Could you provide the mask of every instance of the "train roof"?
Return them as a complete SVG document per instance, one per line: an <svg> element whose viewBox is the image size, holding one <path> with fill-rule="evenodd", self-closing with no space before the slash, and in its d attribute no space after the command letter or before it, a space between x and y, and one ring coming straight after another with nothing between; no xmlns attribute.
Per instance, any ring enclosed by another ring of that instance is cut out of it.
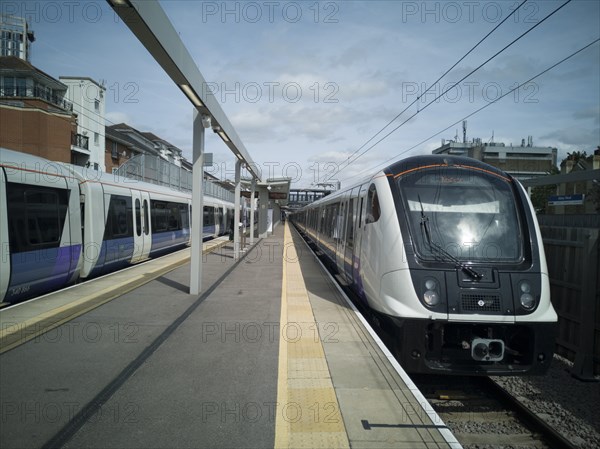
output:
<svg viewBox="0 0 600 449"><path fill-rule="evenodd" d="M505 172L495 167L481 161L469 157L453 155L421 155L407 158L399 161L389 166L383 170L386 174L395 175L408 172L420 167L451 166L457 166L463 168L470 167L496 175L503 178L510 179L511 177Z"/></svg>
<svg viewBox="0 0 600 449"><path fill-rule="evenodd" d="M51 161L41 157L27 153L20 152L3 148L0 148L0 165L7 167L13 166L17 169L25 169L53 176L60 176L79 183L92 182L142 190L149 191L156 193L181 197L191 198L191 192L181 191L165 186L149 183L134 179L125 178L109 173L98 171L90 167L86 167L78 166L62 162ZM231 205L232 203L217 198L209 197L205 197L205 201L216 204Z"/></svg>
<svg viewBox="0 0 600 449"><path fill-rule="evenodd" d="M512 180L511 176L503 171L479 160L463 156L449 155L419 155L406 158L396 162L379 171L361 179L360 181L355 182L350 185L320 199L309 205L299 209L301 211L309 208L314 205L328 202L356 187L369 182L379 173L383 172L387 175L396 175L414 170L418 168L429 167L457 166L462 168L469 167L498 176L507 180Z"/></svg>

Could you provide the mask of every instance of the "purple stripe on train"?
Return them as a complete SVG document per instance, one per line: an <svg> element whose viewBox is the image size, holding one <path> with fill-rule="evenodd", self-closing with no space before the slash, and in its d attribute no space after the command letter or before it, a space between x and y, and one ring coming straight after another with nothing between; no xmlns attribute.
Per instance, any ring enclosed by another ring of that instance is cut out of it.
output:
<svg viewBox="0 0 600 449"><path fill-rule="evenodd" d="M67 285L77 267L81 252L81 244L19 253L11 255L11 274L10 281L4 301L14 303L58 289Z"/></svg>

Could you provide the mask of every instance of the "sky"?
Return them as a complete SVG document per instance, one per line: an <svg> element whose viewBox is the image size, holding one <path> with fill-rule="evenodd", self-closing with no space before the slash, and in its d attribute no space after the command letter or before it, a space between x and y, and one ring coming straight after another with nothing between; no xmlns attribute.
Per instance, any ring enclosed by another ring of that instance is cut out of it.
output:
<svg viewBox="0 0 600 449"><path fill-rule="evenodd" d="M438 83L433 83L516 8L518 1L304 1L165 1L160 3L237 132L264 177L291 177L295 187L311 187L323 182L348 184L407 156L429 154L445 140L462 138L462 119L485 107L467 119L467 140L475 138L518 146L531 135L534 145L558 148L559 161L572 151L593 152L600 143L600 43L595 44L517 90L510 91L600 37L600 1L573 0L540 25L540 21L565 1L528 1ZM191 159L193 106L105 1L2 1L1 12L27 17L35 33L31 63L52 76L83 76L104 82L107 88L106 125L124 122L142 131L150 131L177 146ZM215 133L206 133L206 151L213 154L215 165L208 170L221 178L233 178L234 156ZM467 78L460 80L537 23L537 27ZM403 114L373 140L369 140L404 110ZM438 101L430 102L455 84ZM398 130L376 143L397 126Z"/></svg>

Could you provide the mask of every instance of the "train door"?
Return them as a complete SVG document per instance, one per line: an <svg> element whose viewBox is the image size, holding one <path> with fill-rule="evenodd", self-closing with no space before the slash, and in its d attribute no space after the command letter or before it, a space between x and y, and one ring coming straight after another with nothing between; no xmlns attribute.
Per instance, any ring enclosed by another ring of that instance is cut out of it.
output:
<svg viewBox="0 0 600 449"><path fill-rule="evenodd" d="M344 260L344 271L348 283L353 284L354 249L356 216L357 202L358 189L353 189L348 198L348 203L346 225L346 230L345 234L346 240Z"/></svg>
<svg viewBox="0 0 600 449"><path fill-rule="evenodd" d="M9 242L8 229L6 190L6 181L3 169L0 166L0 242ZM9 248L8 244L2 244L2 262L0 265L0 302L2 301L8 288L10 275L10 258L8 255Z"/></svg>
<svg viewBox="0 0 600 449"><path fill-rule="evenodd" d="M134 249L131 261L133 264L147 259L150 251L151 243L151 236L149 230L149 223L146 223L148 215L147 210L147 206L149 202L149 194L146 192L132 191L133 211L134 243Z"/></svg>
<svg viewBox="0 0 600 449"><path fill-rule="evenodd" d="M364 293L361 278L361 258L364 232L365 226L366 204L366 200L367 186L364 185L353 191L356 195L355 199L357 207L356 212L356 227L354 244L353 273L353 278L357 288L360 297L364 299Z"/></svg>
<svg viewBox="0 0 600 449"><path fill-rule="evenodd" d="M345 235L346 227L345 225L347 217L348 202L345 198L346 195L343 195L339 209L337 209L337 214L334 224L336 228L335 234L338 236L336 243L336 262L338 270L342 278L344 278L345 268L345 248L346 240Z"/></svg>

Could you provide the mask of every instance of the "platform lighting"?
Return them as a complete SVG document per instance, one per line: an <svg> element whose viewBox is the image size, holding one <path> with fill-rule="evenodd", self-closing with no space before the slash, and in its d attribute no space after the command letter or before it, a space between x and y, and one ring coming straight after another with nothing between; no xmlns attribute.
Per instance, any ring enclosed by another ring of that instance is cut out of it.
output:
<svg viewBox="0 0 600 449"><path fill-rule="evenodd" d="M243 161L243 157L238 153L235 153L236 157L241 161Z"/></svg>
<svg viewBox="0 0 600 449"><path fill-rule="evenodd" d="M225 142L230 142L229 138L227 136L224 131L219 131L218 134Z"/></svg>
<svg viewBox="0 0 600 449"><path fill-rule="evenodd" d="M125 6L130 7L132 6L130 2L127 0L109 0L110 4L117 7L123 7Z"/></svg>
<svg viewBox="0 0 600 449"><path fill-rule="evenodd" d="M189 85L185 84L183 84L179 86L182 90L194 105L198 107L204 107L204 105L200 99Z"/></svg>
<svg viewBox="0 0 600 449"><path fill-rule="evenodd" d="M226 134L219 125L216 125L212 127L214 133L216 133L221 137L224 142L230 142L230 139L228 138Z"/></svg>

